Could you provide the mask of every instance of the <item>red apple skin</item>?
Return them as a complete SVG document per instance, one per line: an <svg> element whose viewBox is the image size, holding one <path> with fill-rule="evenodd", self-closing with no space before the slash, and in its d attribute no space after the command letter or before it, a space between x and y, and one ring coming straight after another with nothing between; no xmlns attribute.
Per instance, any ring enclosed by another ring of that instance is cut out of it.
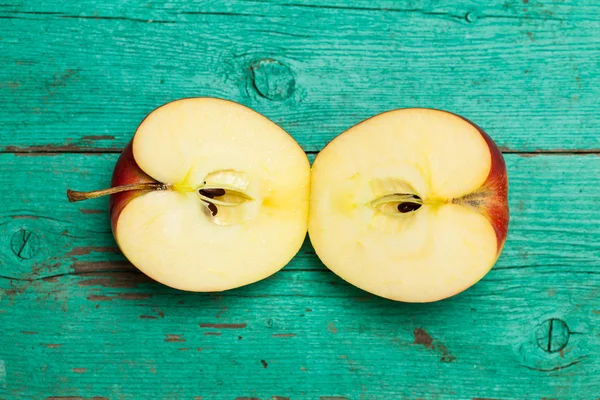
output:
<svg viewBox="0 0 600 400"><path fill-rule="evenodd" d="M478 128L489 146L492 158L492 165L487 179L483 186L491 192L484 203L485 213L489 219L496 233L498 244L498 254L502 251L507 235L509 222L508 191L508 182L506 166L502 153L492 139L485 132Z"/></svg>
<svg viewBox="0 0 600 400"><path fill-rule="evenodd" d="M508 178L506 166L502 153L494 141L486 132L473 122L459 115L453 114L477 128L489 147L491 158L491 169L485 182L476 193L481 195L481 202L477 207L488 219L492 225L496 233L498 254L500 254L503 248L507 236L509 221L508 192Z"/></svg>
<svg viewBox="0 0 600 400"><path fill-rule="evenodd" d="M132 146L133 139L125 148L121 154L115 166L112 177L111 187L114 187L127 184L146 183L157 183L157 181L149 176L139 167L134 158ZM133 190L110 195L109 209L112 231L116 238L116 229L119 216L122 211L129 202L135 198L148 192L143 190Z"/></svg>

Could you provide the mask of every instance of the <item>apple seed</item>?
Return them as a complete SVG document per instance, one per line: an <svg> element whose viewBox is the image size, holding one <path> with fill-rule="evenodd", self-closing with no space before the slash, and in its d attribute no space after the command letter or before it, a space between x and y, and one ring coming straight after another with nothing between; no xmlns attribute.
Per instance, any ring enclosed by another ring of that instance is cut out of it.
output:
<svg viewBox="0 0 600 400"><path fill-rule="evenodd" d="M401 202L403 203L399 203L397 207L398 211L402 213L406 213L418 210L421 206L421 204L409 202Z"/></svg>
<svg viewBox="0 0 600 400"><path fill-rule="evenodd" d="M218 188L208 188L204 189L200 189L199 192L202 195L211 199L215 197L224 196L226 193L224 189Z"/></svg>
<svg viewBox="0 0 600 400"><path fill-rule="evenodd" d="M211 211L212 215L212 216L216 216L218 212L218 209L215 204L211 203L208 203L208 209Z"/></svg>

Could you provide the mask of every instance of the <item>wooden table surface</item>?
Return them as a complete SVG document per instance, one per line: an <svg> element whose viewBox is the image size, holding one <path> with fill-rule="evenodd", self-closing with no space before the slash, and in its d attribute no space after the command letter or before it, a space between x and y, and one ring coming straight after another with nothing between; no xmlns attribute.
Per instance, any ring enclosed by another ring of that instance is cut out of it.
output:
<svg viewBox="0 0 600 400"><path fill-rule="evenodd" d="M593 0L413 0L327 0L159 1L93 0L61 1L5 0L0 7L0 399L262 399L541 399L595 399L600 395L600 2ZM504 151L509 171L511 222L506 248L495 268L475 287L447 301L421 305L401 304L374 297L343 282L321 264L308 241L290 264L267 281L219 294L193 294L170 289L147 279L121 256L110 232L106 198L70 205L65 198L66 187L88 190L107 186L118 155L146 113L171 100L191 96L215 96L239 101L272 119L293 135L312 158L330 139L363 119L389 109L414 106L442 108L463 114L485 128Z"/></svg>

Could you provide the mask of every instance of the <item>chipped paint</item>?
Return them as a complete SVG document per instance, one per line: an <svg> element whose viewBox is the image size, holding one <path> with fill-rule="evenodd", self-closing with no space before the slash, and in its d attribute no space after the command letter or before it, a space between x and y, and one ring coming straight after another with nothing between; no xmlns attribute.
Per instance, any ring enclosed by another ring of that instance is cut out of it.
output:
<svg viewBox="0 0 600 400"><path fill-rule="evenodd" d="M88 300L95 301L112 301L114 298L114 296L98 295L91 295L87 297Z"/></svg>
<svg viewBox="0 0 600 400"><path fill-rule="evenodd" d="M440 361L445 362L454 362L457 358L453 355L452 355L444 344L438 342L434 342L433 338L422 328L416 328L413 332L414 340L413 344L422 345L426 348L434 350L439 352L441 355Z"/></svg>
<svg viewBox="0 0 600 400"><path fill-rule="evenodd" d="M89 254L93 252L100 253L109 253L120 254L120 250L116 247L102 247L88 246L83 247L76 247L67 253L68 256L85 255Z"/></svg>
<svg viewBox="0 0 600 400"><path fill-rule="evenodd" d="M130 300L140 300L150 298L153 296L151 294L131 293L120 293L112 296L104 295L91 295L87 297L88 300L95 301L111 301L115 299Z"/></svg>
<svg viewBox="0 0 600 400"><path fill-rule="evenodd" d="M232 324L216 324L203 323L199 324L200 328L210 328L221 329L219 328L226 329L239 329L246 328L246 323Z"/></svg>
<svg viewBox="0 0 600 400"><path fill-rule="evenodd" d="M100 286L108 288L136 288L140 285L150 283L154 281L140 272L115 272L97 273L94 278L81 280L77 283L79 287ZM151 295L147 296L151 298Z"/></svg>
<svg viewBox="0 0 600 400"><path fill-rule="evenodd" d="M338 331L334 323L332 322L331 321L328 325L328 331L334 334L337 334L338 332Z"/></svg>
<svg viewBox="0 0 600 400"><path fill-rule="evenodd" d="M115 140L115 136L109 135L91 135L89 136L83 136L82 139L85 140L93 141L100 140Z"/></svg>
<svg viewBox="0 0 600 400"><path fill-rule="evenodd" d="M25 219L38 220L39 218L38 216L28 215L14 215L10 217L13 219Z"/></svg>
<svg viewBox="0 0 600 400"><path fill-rule="evenodd" d="M429 349L432 347L433 340L432 338L424 329L420 328L416 328L413 333L414 339L414 343L417 344L422 345Z"/></svg>
<svg viewBox="0 0 600 400"><path fill-rule="evenodd" d="M290 334L284 333L280 333L282 334L272 334L272 337L279 338L287 338L296 337L296 334L288 333Z"/></svg>
<svg viewBox="0 0 600 400"><path fill-rule="evenodd" d="M100 272L107 271L116 272L120 271L124 272L139 273L141 274L132 264L125 260L119 260L115 261L98 261L78 262L74 262L71 266L73 272L79 274L86 274L94 272Z"/></svg>
<svg viewBox="0 0 600 400"><path fill-rule="evenodd" d="M116 147L102 148L102 152L90 152L89 142L88 145L78 145L74 144L56 145L51 144L45 145L19 146L10 145L0 149L8 153L17 153L18 156L25 155L21 153L44 153L42 154L30 154L33 156L52 156L58 153L76 153L80 152L85 155L88 156L94 155L101 156L106 152L121 152L124 148ZM52 154L46 154L48 153L54 153Z"/></svg>
<svg viewBox="0 0 600 400"><path fill-rule="evenodd" d="M80 209L80 212L83 214L102 214L106 212L105 210L101 210L87 209Z"/></svg>
<svg viewBox="0 0 600 400"><path fill-rule="evenodd" d="M186 339L182 337L184 336L181 334L166 334L165 337L164 342L186 342Z"/></svg>

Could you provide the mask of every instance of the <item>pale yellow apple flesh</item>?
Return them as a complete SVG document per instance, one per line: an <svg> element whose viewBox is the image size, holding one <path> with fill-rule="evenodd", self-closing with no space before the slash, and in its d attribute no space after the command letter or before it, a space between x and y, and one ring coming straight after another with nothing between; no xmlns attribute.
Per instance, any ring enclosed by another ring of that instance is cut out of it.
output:
<svg viewBox="0 0 600 400"><path fill-rule="evenodd" d="M506 204L506 175L501 153L489 138L475 126L462 118L443 111L424 109L405 109L382 114L361 123L334 139L317 157L313 165L310 202L309 235L316 252L325 265L346 281L367 291L386 298L409 302L429 302L449 297L473 285L489 271L498 257L505 239L509 213ZM400 212L398 205L408 201L412 211Z"/></svg>
<svg viewBox="0 0 600 400"><path fill-rule="evenodd" d="M123 253L135 266L155 280L175 288L192 291L221 291L241 286L263 279L281 269L298 251L306 234L310 180L310 167L305 153L286 132L263 116L239 104L217 99L196 98L172 102L152 112L139 126L132 143L133 158L138 167L150 177L165 184L167 190L151 191L122 201L117 197L113 225L115 237ZM201 197L202 188L223 188L228 194L212 198ZM127 183L128 176L115 172L114 184ZM217 210L215 216L205 200L213 201Z"/></svg>

